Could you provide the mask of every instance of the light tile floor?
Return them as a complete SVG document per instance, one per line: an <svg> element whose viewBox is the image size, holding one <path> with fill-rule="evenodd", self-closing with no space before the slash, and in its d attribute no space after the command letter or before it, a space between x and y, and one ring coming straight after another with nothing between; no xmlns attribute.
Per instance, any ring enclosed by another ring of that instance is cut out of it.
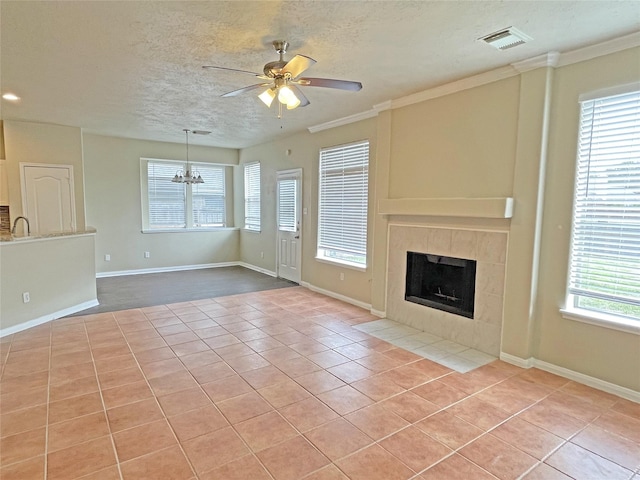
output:
<svg viewBox="0 0 640 480"><path fill-rule="evenodd" d="M387 319L382 319L355 325L354 328L375 337L386 341L394 346L399 347L448 367L457 372L464 373L497 360L496 357L474 349L429 333L424 332L399 322Z"/></svg>
<svg viewBox="0 0 640 480"><path fill-rule="evenodd" d="M498 360L462 374L353 327L375 320L368 312L298 287L220 298L62 319L0 339L0 476L3 480L216 479L232 480L413 479L640 479L640 405L536 369L524 370Z"/></svg>

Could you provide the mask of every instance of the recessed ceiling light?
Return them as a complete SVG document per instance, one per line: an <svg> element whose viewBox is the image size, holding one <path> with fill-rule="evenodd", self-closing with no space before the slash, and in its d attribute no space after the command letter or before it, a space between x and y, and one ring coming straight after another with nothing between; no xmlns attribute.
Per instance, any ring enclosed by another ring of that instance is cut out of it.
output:
<svg viewBox="0 0 640 480"><path fill-rule="evenodd" d="M20 100L20 97L12 93L6 93L1 97L4 99L10 101L16 101Z"/></svg>

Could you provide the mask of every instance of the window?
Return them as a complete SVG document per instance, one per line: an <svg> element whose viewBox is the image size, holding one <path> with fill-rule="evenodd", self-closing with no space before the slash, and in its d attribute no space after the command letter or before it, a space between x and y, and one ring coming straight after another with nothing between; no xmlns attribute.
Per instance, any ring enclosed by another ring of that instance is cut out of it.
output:
<svg viewBox="0 0 640 480"><path fill-rule="evenodd" d="M296 207L297 191L297 180L295 179L285 178L278 181L278 229L281 231L292 232L296 232L298 225L297 211Z"/></svg>
<svg viewBox="0 0 640 480"><path fill-rule="evenodd" d="M147 160L147 211L145 227L151 230L201 228L225 227L225 176L224 167L207 164L191 164L192 168L198 171L204 180L202 184L187 185L171 181L178 170L184 169L184 162L179 162L159 160Z"/></svg>
<svg viewBox="0 0 640 480"><path fill-rule="evenodd" d="M244 164L244 181L245 203L245 218L244 225L246 230L257 231L261 231L261 204L260 175L261 171L259 162Z"/></svg>
<svg viewBox="0 0 640 480"><path fill-rule="evenodd" d="M319 217L317 258L366 269L367 229L369 141L357 143L324 149L320 150L319 195Z"/></svg>
<svg viewBox="0 0 640 480"><path fill-rule="evenodd" d="M171 180L180 166L175 164L157 162L149 161L147 166L148 180L148 202L149 206L148 215L149 227L161 229L168 228L182 228L186 227L185 217L186 205L186 194L184 186L181 184L171 182Z"/></svg>
<svg viewBox="0 0 640 480"><path fill-rule="evenodd" d="M579 137L571 251L567 312L584 310L602 315L604 319L618 318L623 321L640 321L640 91L610 96L581 102L581 119Z"/></svg>

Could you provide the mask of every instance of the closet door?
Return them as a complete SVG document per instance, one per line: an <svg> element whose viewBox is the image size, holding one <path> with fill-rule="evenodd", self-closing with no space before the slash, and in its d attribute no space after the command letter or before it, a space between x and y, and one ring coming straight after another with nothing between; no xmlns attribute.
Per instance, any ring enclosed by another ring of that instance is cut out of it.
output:
<svg viewBox="0 0 640 480"><path fill-rule="evenodd" d="M73 173L73 166L66 165L21 164L23 215L28 218L32 235L72 231L76 230L75 206Z"/></svg>

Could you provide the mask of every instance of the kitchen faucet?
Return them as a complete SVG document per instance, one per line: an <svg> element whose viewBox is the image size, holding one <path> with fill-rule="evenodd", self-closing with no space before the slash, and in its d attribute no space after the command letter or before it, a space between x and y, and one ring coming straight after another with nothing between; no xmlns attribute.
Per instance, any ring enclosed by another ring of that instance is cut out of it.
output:
<svg viewBox="0 0 640 480"><path fill-rule="evenodd" d="M15 218L11 232L13 234L15 234L16 229L16 225L18 221L18 220L22 219L26 222L27 228L27 235L30 235L30 226L29 221L26 217L22 216L19 216Z"/></svg>

